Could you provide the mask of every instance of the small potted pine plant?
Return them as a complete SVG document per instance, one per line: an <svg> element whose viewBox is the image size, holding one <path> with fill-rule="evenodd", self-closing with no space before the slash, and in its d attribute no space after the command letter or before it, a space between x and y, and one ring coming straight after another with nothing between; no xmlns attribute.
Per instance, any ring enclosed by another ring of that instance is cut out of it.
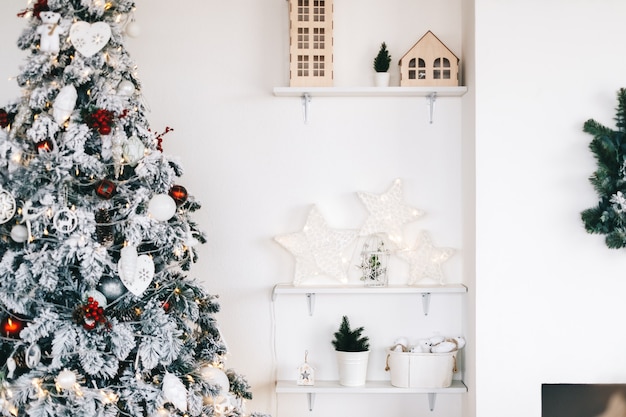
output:
<svg viewBox="0 0 626 417"><path fill-rule="evenodd" d="M388 72L390 65L391 60L391 56L388 50L385 42L383 42L380 47L379 51L375 58L374 57L373 65L375 72L375 85L378 87L385 87L389 85L389 81L390 75Z"/></svg>
<svg viewBox="0 0 626 417"><path fill-rule="evenodd" d="M346 386L359 386L365 384L369 354L369 338L363 335L364 327L360 327L351 329L348 317L343 316L339 329L334 334L334 338L331 343L335 348L338 362L339 376L339 384Z"/></svg>

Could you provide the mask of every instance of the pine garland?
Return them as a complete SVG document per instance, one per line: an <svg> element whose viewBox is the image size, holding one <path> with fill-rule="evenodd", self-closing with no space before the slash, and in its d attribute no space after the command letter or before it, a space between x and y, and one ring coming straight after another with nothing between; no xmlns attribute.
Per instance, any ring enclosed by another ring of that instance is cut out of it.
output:
<svg viewBox="0 0 626 417"><path fill-rule="evenodd" d="M617 93L618 104L615 117L617 130L613 130L592 119L585 122L583 131L594 136L589 146L594 155L597 162L597 169L589 179L600 199L596 206L585 210L581 214L586 231L593 234L605 234L605 244L610 248L626 248L626 89L622 88Z"/></svg>

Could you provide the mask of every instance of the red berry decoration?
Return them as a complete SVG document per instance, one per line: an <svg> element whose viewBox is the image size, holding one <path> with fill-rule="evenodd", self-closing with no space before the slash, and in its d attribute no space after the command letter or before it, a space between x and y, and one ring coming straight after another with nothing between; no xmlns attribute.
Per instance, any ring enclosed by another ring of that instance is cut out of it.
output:
<svg viewBox="0 0 626 417"><path fill-rule="evenodd" d="M99 133L103 135L107 135L111 133L111 128L113 123L114 115L111 111L104 109L98 109L86 117L86 122L88 126L92 128L97 129Z"/></svg>
<svg viewBox="0 0 626 417"><path fill-rule="evenodd" d="M88 297L87 302L83 305L80 306L75 310L74 317L78 323L82 324L86 330L92 330L96 328L99 323L109 328L109 323L104 314L104 310L93 297Z"/></svg>
<svg viewBox="0 0 626 417"><path fill-rule="evenodd" d="M105 199L111 199L116 192L116 186L111 180L103 179L96 184L95 190L97 195Z"/></svg>
<svg viewBox="0 0 626 417"><path fill-rule="evenodd" d="M36 144L37 149L40 153L43 152L50 152L54 149L53 143L51 139L46 139L42 141L41 141Z"/></svg>
<svg viewBox="0 0 626 417"><path fill-rule="evenodd" d="M169 192L170 197L174 200L177 206L179 206L183 204L187 201L188 195L186 188L180 185L173 185Z"/></svg>

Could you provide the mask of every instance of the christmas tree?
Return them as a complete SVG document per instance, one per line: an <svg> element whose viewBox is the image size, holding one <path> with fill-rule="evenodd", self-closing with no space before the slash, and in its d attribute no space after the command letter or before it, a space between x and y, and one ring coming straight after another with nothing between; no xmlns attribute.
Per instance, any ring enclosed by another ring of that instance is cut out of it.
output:
<svg viewBox="0 0 626 417"><path fill-rule="evenodd" d="M154 416L242 416L244 400L252 397L245 378L225 367L226 347L214 317L220 308L216 299L186 275L197 258L194 245L206 239L190 216L201 207L179 182L183 168L162 151L162 134L150 130L135 67L124 46L124 37L134 31L134 0L31 0L18 15L28 20L17 46L29 54L17 78L23 96L0 110L0 415L37 417Z"/></svg>
<svg viewBox="0 0 626 417"><path fill-rule="evenodd" d="M617 130L613 130L592 119L585 122L582 130L594 136L589 146L596 159L597 169L589 179L594 187L600 199L596 206L583 211L581 215L587 232L592 233L605 234L605 244L610 248L621 248L626 247L626 89L620 89L617 94L618 104L615 117Z"/></svg>

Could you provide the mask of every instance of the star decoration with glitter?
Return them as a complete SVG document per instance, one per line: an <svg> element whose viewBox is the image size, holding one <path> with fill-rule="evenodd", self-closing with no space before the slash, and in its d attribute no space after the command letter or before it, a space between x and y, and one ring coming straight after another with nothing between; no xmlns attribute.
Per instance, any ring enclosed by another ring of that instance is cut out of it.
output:
<svg viewBox="0 0 626 417"><path fill-rule="evenodd" d="M409 264L409 285L418 284L430 284L434 283L444 285L444 277L442 269L442 264L450 258L456 251L451 248L440 248L433 246L432 239L428 232L422 231L418 237L414 247L406 250L400 251L397 254L400 258L406 260Z"/></svg>
<svg viewBox="0 0 626 417"><path fill-rule="evenodd" d="M420 210L409 206L403 202L402 182L400 179L396 179L390 189L386 192L380 195L363 192L357 193L368 211L369 215L361 229L359 235L364 236L380 233L386 234L393 245L400 249L408 247L404 240L401 226L419 219L424 213Z"/></svg>
<svg viewBox="0 0 626 417"><path fill-rule="evenodd" d="M295 270L294 285L299 285L304 281L323 274L342 283L347 283L348 260L343 257L343 251L357 237L357 232L350 230L337 230L329 227L315 205L311 210L302 231L285 235L276 236L275 240L295 256Z"/></svg>

